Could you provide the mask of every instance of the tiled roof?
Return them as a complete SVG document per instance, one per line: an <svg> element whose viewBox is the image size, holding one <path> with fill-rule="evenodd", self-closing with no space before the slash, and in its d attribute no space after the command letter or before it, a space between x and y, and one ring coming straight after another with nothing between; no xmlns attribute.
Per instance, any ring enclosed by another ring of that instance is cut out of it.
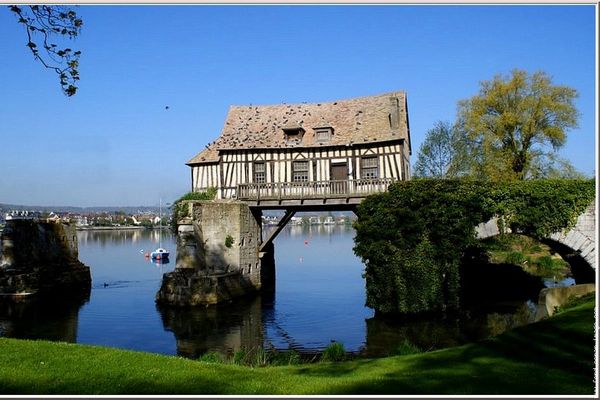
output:
<svg viewBox="0 0 600 400"><path fill-rule="evenodd" d="M324 103L247 106L231 106L220 136L187 163L192 164L218 161L219 151L224 150L272 148L310 147L330 146L382 141L404 138L410 144L405 93L400 91L379 95ZM305 132L300 143L294 146L287 143L283 128L302 127ZM333 127L333 135L327 143L320 143L316 140L314 128Z"/></svg>

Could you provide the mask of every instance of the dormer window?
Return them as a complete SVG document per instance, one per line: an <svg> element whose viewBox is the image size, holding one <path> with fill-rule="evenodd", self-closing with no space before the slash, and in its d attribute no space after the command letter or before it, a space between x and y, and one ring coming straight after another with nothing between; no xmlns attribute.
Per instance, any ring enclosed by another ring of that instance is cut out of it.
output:
<svg viewBox="0 0 600 400"><path fill-rule="evenodd" d="M286 144L289 145L295 145L300 144L300 143L305 132L305 131L302 127L298 126L293 126L291 127L284 127L283 129L285 136Z"/></svg>
<svg viewBox="0 0 600 400"><path fill-rule="evenodd" d="M316 142L321 143L326 143L330 141L332 137L333 132L333 128L331 127L323 127L319 128L314 128L315 132L315 134Z"/></svg>

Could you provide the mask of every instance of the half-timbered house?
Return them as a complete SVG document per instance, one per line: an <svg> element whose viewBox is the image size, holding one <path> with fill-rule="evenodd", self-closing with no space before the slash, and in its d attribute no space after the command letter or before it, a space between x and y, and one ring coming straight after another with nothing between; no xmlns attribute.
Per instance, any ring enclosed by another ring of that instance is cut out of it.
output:
<svg viewBox="0 0 600 400"><path fill-rule="evenodd" d="M237 106L230 107L221 135L187 163L191 168L192 190L198 192L216 186L219 199L235 199L267 205L311 201L334 204L338 202L355 203L368 194L386 189L391 181L409 179L411 146L406 94L400 91L386 94L323 103Z"/></svg>

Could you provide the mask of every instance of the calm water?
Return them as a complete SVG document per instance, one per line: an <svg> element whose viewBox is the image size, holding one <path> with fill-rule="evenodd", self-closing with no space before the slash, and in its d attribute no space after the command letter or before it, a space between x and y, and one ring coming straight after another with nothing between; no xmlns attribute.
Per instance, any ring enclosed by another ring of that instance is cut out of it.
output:
<svg viewBox="0 0 600 400"><path fill-rule="evenodd" d="M389 354L400 344L407 340L425 350L461 344L501 332L513 325L523 323L530 319L529 307L522 302L505 304L500 308L457 318L403 321L375 318L373 310L365 307L364 267L352 252L354 231L348 226L291 226L284 229L275 241L276 273L276 292L274 296L245 299L224 306L189 309L156 306L154 299L164 273L174 270L175 244L172 236L166 231L162 232L163 246L171 250L171 264L155 264L143 257L143 253L157 248L160 232L143 230L101 231L78 231L80 260L91 268L93 282L90 298L79 305L45 301L41 304L0 307L0 336L57 340L195 357L209 351L231 352L242 347L292 348L307 352L321 350L333 341L342 342L347 350L373 356Z"/></svg>

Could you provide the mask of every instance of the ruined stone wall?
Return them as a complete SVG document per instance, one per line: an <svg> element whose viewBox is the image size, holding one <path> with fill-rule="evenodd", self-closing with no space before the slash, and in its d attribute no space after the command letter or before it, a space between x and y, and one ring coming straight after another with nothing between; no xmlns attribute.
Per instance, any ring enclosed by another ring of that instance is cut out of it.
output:
<svg viewBox="0 0 600 400"><path fill-rule="evenodd" d="M8 220L1 238L2 252L0 259L0 268L19 269L28 269L36 264L61 262L65 260L78 260L78 247L75 226L51 222L39 222L31 220Z"/></svg>
<svg viewBox="0 0 600 400"><path fill-rule="evenodd" d="M261 289L261 264L259 258L259 249L261 241L260 215L254 215L249 207L244 203L232 201L189 201L189 217L179 222L178 229L176 267L174 271L164 276L162 285L157 295L158 302L176 305L216 304Z"/></svg>
<svg viewBox="0 0 600 400"><path fill-rule="evenodd" d="M76 232L73 226L60 223L29 220L9 220L0 238L2 249L2 253L0 257L0 294L7 296L30 295L57 292L67 295L74 292L89 294L91 286L91 275L88 267L81 263L78 259L78 250Z"/></svg>

